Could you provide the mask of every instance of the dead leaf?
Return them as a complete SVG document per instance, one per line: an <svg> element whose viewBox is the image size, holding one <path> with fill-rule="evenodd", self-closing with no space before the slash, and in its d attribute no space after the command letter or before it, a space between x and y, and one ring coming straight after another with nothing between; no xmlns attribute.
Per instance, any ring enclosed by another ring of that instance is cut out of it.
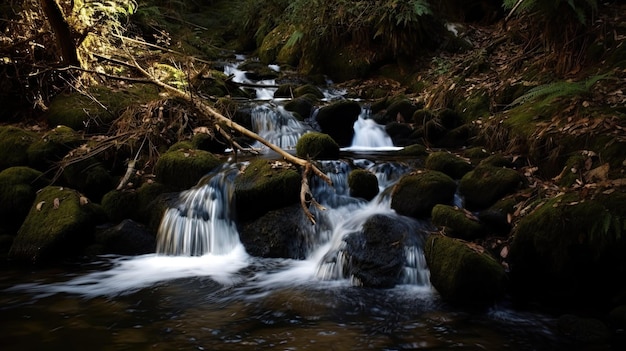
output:
<svg viewBox="0 0 626 351"><path fill-rule="evenodd" d="M501 250L500 252L500 256L503 258L507 258L508 254L509 251L508 246L504 246Z"/></svg>
<svg viewBox="0 0 626 351"><path fill-rule="evenodd" d="M604 181L608 179L608 174L610 167L609 163L606 163L589 171L584 174L584 178L586 182L593 182L594 180L599 181Z"/></svg>
<svg viewBox="0 0 626 351"><path fill-rule="evenodd" d="M89 199L88 198L84 196L80 196L79 201L80 205L85 205L89 203Z"/></svg>
<svg viewBox="0 0 626 351"><path fill-rule="evenodd" d="M59 198L55 198L53 201L53 207L54 209L58 209L60 205L60 201Z"/></svg>
<svg viewBox="0 0 626 351"><path fill-rule="evenodd" d="M42 207L45 203L45 201L40 201L42 202L37 203L36 208L37 211L41 211Z"/></svg>
<svg viewBox="0 0 626 351"><path fill-rule="evenodd" d="M511 213L507 213L507 223L510 224L511 224L513 219L513 215Z"/></svg>

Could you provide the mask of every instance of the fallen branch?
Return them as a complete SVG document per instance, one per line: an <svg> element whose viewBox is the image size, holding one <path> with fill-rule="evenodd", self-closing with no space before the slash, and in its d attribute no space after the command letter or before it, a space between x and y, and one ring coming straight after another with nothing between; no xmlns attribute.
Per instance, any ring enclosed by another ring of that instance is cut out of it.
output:
<svg viewBox="0 0 626 351"><path fill-rule="evenodd" d="M271 143L257 134L238 124L220 113L202 100L194 98L187 92L181 90L161 81L155 77L133 60L135 68L144 76L153 83L161 87L173 95L190 103L201 113L216 120L216 122L242 134L266 146L277 153L287 161L303 168L302 174L303 178L301 190L301 205L308 219L315 225L315 218L308 208L310 203L323 210L323 206L316 202L312 195L308 185L308 176L311 171L317 176L324 180L327 184L332 185L332 182L330 178L309 161L290 154L281 148Z"/></svg>

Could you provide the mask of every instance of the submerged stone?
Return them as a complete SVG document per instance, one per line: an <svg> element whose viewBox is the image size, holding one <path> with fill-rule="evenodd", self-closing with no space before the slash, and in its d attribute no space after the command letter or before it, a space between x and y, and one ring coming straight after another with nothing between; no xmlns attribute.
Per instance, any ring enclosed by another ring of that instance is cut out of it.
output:
<svg viewBox="0 0 626 351"><path fill-rule="evenodd" d="M475 244L471 244L463 241L438 234L432 234L427 238L425 246L425 256L430 272L430 280L443 299L454 304L470 306L484 306L494 303L504 295L506 284L506 275L503 267L483 248Z"/></svg>

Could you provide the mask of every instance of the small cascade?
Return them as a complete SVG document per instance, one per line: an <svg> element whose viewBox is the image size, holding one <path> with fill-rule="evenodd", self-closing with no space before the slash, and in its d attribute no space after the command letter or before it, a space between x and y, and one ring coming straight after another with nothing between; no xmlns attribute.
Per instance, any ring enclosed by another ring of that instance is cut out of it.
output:
<svg viewBox="0 0 626 351"><path fill-rule="evenodd" d="M208 181L204 184L181 193L178 205L166 211L162 220L158 231L157 254L181 256L201 256L207 254L223 255L229 253L241 245L235 223L230 217L230 205L233 192L232 181L239 170L236 165L227 165L224 169L206 177Z"/></svg>
<svg viewBox="0 0 626 351"><path fill-rule="evenodd" d="M255 89L256 95L256 100L269 100L273 99L273 95L277 88L275 86L277 82L273 79L268 79L264 80L254 81L248 78L246 72L239 69L239 65L242 63L239 61L234 63L225 65L224 68L224 73L228 76L233 76L232 81L236 83L242 83L253 84L257 86ZM275 65L269 65L269 68L276 71L279 70L279 67ZM241 57L242 61L245 58Z"/></svg>
<svg viewBox="0 0 626 351"><path fill-rule="evenodd" d="M291 112L287 111L281 106L276 106L268 104L264 104L253 107L251 115L253 130L267 141L287 150L295 148L297 141L306 131L306 127L296 119ZM259 142L255 147L259 148L263 147Z"/></svg>
<svg viewBox="0 0 626 351"><path fill-rule="evenodd" d="M388 151L401 150L403 147L395 147L390 137L386 132L383 126L375 122L371 117L371 111L368 107L364 106L357 120L354 125L354 135L351 147L344 148L341 150L348 151Z"/></svg>

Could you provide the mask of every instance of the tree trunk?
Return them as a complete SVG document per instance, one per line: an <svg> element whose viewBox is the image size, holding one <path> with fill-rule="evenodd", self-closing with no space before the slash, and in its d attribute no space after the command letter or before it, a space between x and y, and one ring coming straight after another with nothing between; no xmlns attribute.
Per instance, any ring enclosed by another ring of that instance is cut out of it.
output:
<svg viewBox="0 0 626 351"><path fill-rule="evenodd" d="M55 0L38 0L50 25L60 51L61 61L63 65L81 67L80 60L78 56L77 49L74 43L74 39L69 25L66 20L60 7Z"/></svg>

